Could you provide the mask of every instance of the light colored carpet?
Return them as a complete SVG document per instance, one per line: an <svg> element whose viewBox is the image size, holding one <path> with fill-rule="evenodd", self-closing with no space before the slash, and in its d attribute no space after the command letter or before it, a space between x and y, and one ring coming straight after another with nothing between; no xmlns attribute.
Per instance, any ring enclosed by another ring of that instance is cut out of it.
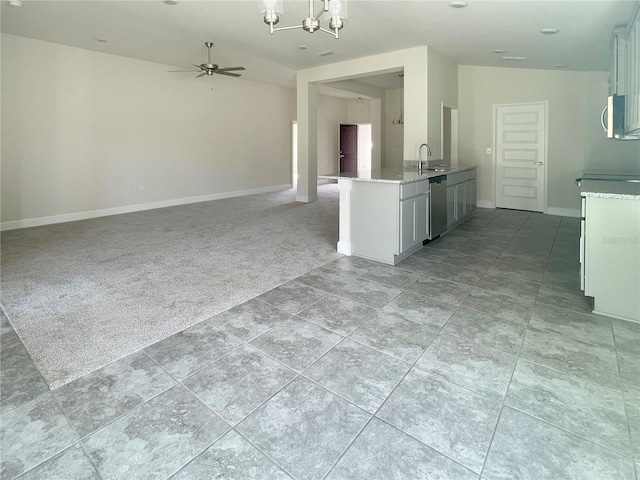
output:
<svg viewBox="0 0 640 480"><path fill-rule="evenodd" d="M318 186L319 201L308 204L296 203L294 190L235 198L49 226L4 232L2 236L2 302L12 324L50 387L55 388L247 300L340 256L336 251L338 236L338 190L335 184Z"/></svg>

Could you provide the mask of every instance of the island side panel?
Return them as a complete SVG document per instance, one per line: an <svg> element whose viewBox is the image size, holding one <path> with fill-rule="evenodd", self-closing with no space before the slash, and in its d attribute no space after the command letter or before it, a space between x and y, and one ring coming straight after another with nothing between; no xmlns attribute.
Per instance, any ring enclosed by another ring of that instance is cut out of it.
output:
<svg viewBox="0 0 640 480"><path fill-rule="evenodd" d="M398 233L399 223L399 183L352 181L350 196L351 247L354 255L394 265L394 255L399 254L399 237Z"/></svg>
<svg viewBox="0 0 640 480"><path fill-rule="evenodd" d="M351 201L352 179L339 178L338 181L340 195L339 200L339 240L337 244L337 252L347 255L352 255L351 232Z"/></svg>
<svg viewBox="0 0 640 480"><path fill-rule="evenodd" d="M612 198L588 197L586 212L586 231L585 294L594 297L594 312L640 323L640 200Z"/></svg>

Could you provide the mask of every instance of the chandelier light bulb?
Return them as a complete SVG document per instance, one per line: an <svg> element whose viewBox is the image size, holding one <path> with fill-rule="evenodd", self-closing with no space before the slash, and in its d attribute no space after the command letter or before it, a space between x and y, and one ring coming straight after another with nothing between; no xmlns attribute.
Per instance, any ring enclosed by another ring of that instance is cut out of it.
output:
<svg viewBox="0 0 640 480"><path fill-rule="evenodd" d="M345 21L348 17L348 0L320 0L323 6L321 10L316 12L314 6L314 0L308 0L309 5L308 16L302 19L300 24L288 26L275 26L280 22L280 17L283 13L283 0L255 0L258 2L260 15L269 28L270 33L274 33L278 31L289 30L301 28L305 31L311 33L318 31L322 31L339 39L339 32L344 26ZM324 13L328 14L328 28L321 26L321 18Z"/></svg>
<svg viewBox="0 0 640 480"><path fill-rule="evenodd" d="M331 16L335 17L339 17L341 13L342 7L340 0L330 0L329 3L329 9Z"/></svg>
<svg viewBox="0 0 640 480"><path fill-rule="evenodd" d="M279 23L279 14L283 12L281 0L260 0L260 13L263 17L264 22L272 28L275 24Z"/></svg>

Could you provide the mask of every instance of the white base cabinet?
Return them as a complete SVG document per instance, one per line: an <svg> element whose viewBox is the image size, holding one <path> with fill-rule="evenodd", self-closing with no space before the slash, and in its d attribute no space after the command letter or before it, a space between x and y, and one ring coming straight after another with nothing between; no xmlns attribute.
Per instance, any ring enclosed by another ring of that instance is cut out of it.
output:
<svg viewBox="0 0 640 480"><path fill-rule="evenodd" d="M594 312L617 318L640 322L640 200L602 197L587 197L583 202L585 219L581 231L581 258L584 275L584 295L594 297Z"/></svg>
<svg viewBox="0 0 640 480"><path fill-rule="evenodd" d="M447 176L447 230L451 229L468 219L476 208L477 203L476 196L476 169Z"/></svg>
<svg viewBox="0 0 640 480"><path fill-rule="evenodd" d="M427 238L429 225L428 216L429 210L428 206L429 198L428 194L423 194L412 198L400 201L400 245L399 254L407 252L418 244L422 247L422 241Z"/></svg>
<svg viewBox="0 0 640 480"><path fill-rule="evenodd" d="M422 247L422 242L428 237L429 219L429 184L427 179L414 182L404 183L367 182L355 181L350 182L350 254L394 265Z"/></svg>

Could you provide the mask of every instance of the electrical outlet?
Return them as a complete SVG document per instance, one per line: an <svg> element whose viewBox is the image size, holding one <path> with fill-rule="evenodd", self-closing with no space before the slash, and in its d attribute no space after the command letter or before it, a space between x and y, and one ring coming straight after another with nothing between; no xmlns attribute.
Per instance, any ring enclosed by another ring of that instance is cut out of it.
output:
<svg viewBox="0 0 640 480"><path fill-rule="evenodd" d="M492 149L493 148L489 147L487 148L486 149L486 154L491 155L492 153Z"/></svg>
<svg viewBox="0 0 640 480"><path fill-rule="evenodd" d="M135 184L134 187L134 191L137 192L143 192L145 188L144 185L140 184Z"/></svg>

